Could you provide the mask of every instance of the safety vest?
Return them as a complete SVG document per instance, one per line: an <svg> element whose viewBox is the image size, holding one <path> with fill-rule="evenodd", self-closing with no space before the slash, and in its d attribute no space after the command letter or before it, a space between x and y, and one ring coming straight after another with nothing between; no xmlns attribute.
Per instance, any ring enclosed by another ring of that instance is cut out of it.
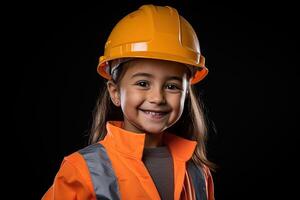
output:
<svg viewBox="0 0 300 200"><path fill-rule="evenodd" d="M111 121L106 124L107 133L104 139L95 144L86 147L65 157L57 174L52 185L41 200L95 200L99 199L104 200L130 199L135 200L159 200L161 199L155 185L142 160L145 138L146 134L131 132L121 128L123 122ZM209 170L205 165L201 168L195 165L191 158L196 146L197 142L182 138L173 134L163 133L163 142L169 149L173 159L174 173L174 200L214 200L214 195L213 180Z"/></svg>
<svg viewBox="0 0 300 200"><path fill-rule="evenodd" d="M97 199L98 200L119 200L120 198L119 188L116 175L113 170L112 165L104 147L99 143L95 144L87 147L79 151L79 152L84 158L87 164L91 177L93 184L94 189ZM187 169L189 176L192 180L192 183L195 193L196 200L207 200L206 191L205 179L202 170L196 166L191 159L187 164Z"/></svg>

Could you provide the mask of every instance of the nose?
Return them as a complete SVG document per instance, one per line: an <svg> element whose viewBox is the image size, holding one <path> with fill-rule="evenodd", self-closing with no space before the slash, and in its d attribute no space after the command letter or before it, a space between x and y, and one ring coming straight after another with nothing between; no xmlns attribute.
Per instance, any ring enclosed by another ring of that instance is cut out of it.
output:
<svg viewBox="0 0 300 200"><path fill-rule="evenodd" d="M162 89L158 88L153 88L149 91L148 100L150 103L159 104L165 104L166 102L165 94L164 93Z"/></svg>

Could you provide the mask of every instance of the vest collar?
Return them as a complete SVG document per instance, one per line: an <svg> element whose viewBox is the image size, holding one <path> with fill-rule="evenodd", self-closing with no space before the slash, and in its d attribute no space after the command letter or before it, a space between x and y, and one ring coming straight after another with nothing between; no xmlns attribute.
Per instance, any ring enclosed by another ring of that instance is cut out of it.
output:
<svg viewBox="0 0 300 200"><path fill-rule="evenodd" d="M132 158L141 160L143 154L144 144L146 133L136 133L122 129L122 121L110 121L106 123L107 134L102 142L106 143L107 146L120 153L127 157L131 157ZM178 136L174 135L175 134L164 133L163 137L163 141L168 147L170 151L173 158L176 158L182 161L186 161L190 159L194 151L197 144L197 141L188 140Z"/></svg>

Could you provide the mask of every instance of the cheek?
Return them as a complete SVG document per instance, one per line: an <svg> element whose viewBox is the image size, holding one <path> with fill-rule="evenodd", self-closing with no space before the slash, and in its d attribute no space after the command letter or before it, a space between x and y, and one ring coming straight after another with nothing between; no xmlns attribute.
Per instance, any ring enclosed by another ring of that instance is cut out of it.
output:
<svg viewBox="0 0 300 200"><path fill-rule="evenodd" d="M121 104L122 108L131 107L135 107L139 106L139 105L142 101L142 95L141 95L135 91L133 91L126 89L128 90L121 90L120 94Z"/></svg>
<svg viewBox="0 0 300 200"><path fill-rule="evenodd" d="M172 95L169 99L169 103L172 107L174 111L181 113L183 111L184 107L185 99L185 95L181 94L177 94L179 95Z"/></svg>

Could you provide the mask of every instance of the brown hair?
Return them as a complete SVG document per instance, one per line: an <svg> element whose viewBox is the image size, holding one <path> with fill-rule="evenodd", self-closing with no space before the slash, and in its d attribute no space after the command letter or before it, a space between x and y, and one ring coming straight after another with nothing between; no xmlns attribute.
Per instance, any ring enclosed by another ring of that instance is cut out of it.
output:
<svg viewBox="0 0 300 200"><path fill-rule="evenodd" d="M169 127L167 131L171 133L187 139L193 140L197 141L197 145L193 155L192 159L197 165L201 166L206 166L213 170L215 168L215 164L211 162L207 159L206 152L206 141L207 127L205 115L203 111L203 105L200 101L198 96L197 91L194 85L189 85L188 92L188 97L185 101L184 109L182 114L180 118L173 126ZM111 101L107 87L105 85L98 99L93 112L93 121L90 134L89 143L92 144L97 142L103 139L107 133L106 126L106 121L112 121L116 120L121 121L123 120L123 114L120 108L115 107ZM112 73L112 79L117 85L122 76L122 68L126 66L120 66Z"/></svg>

